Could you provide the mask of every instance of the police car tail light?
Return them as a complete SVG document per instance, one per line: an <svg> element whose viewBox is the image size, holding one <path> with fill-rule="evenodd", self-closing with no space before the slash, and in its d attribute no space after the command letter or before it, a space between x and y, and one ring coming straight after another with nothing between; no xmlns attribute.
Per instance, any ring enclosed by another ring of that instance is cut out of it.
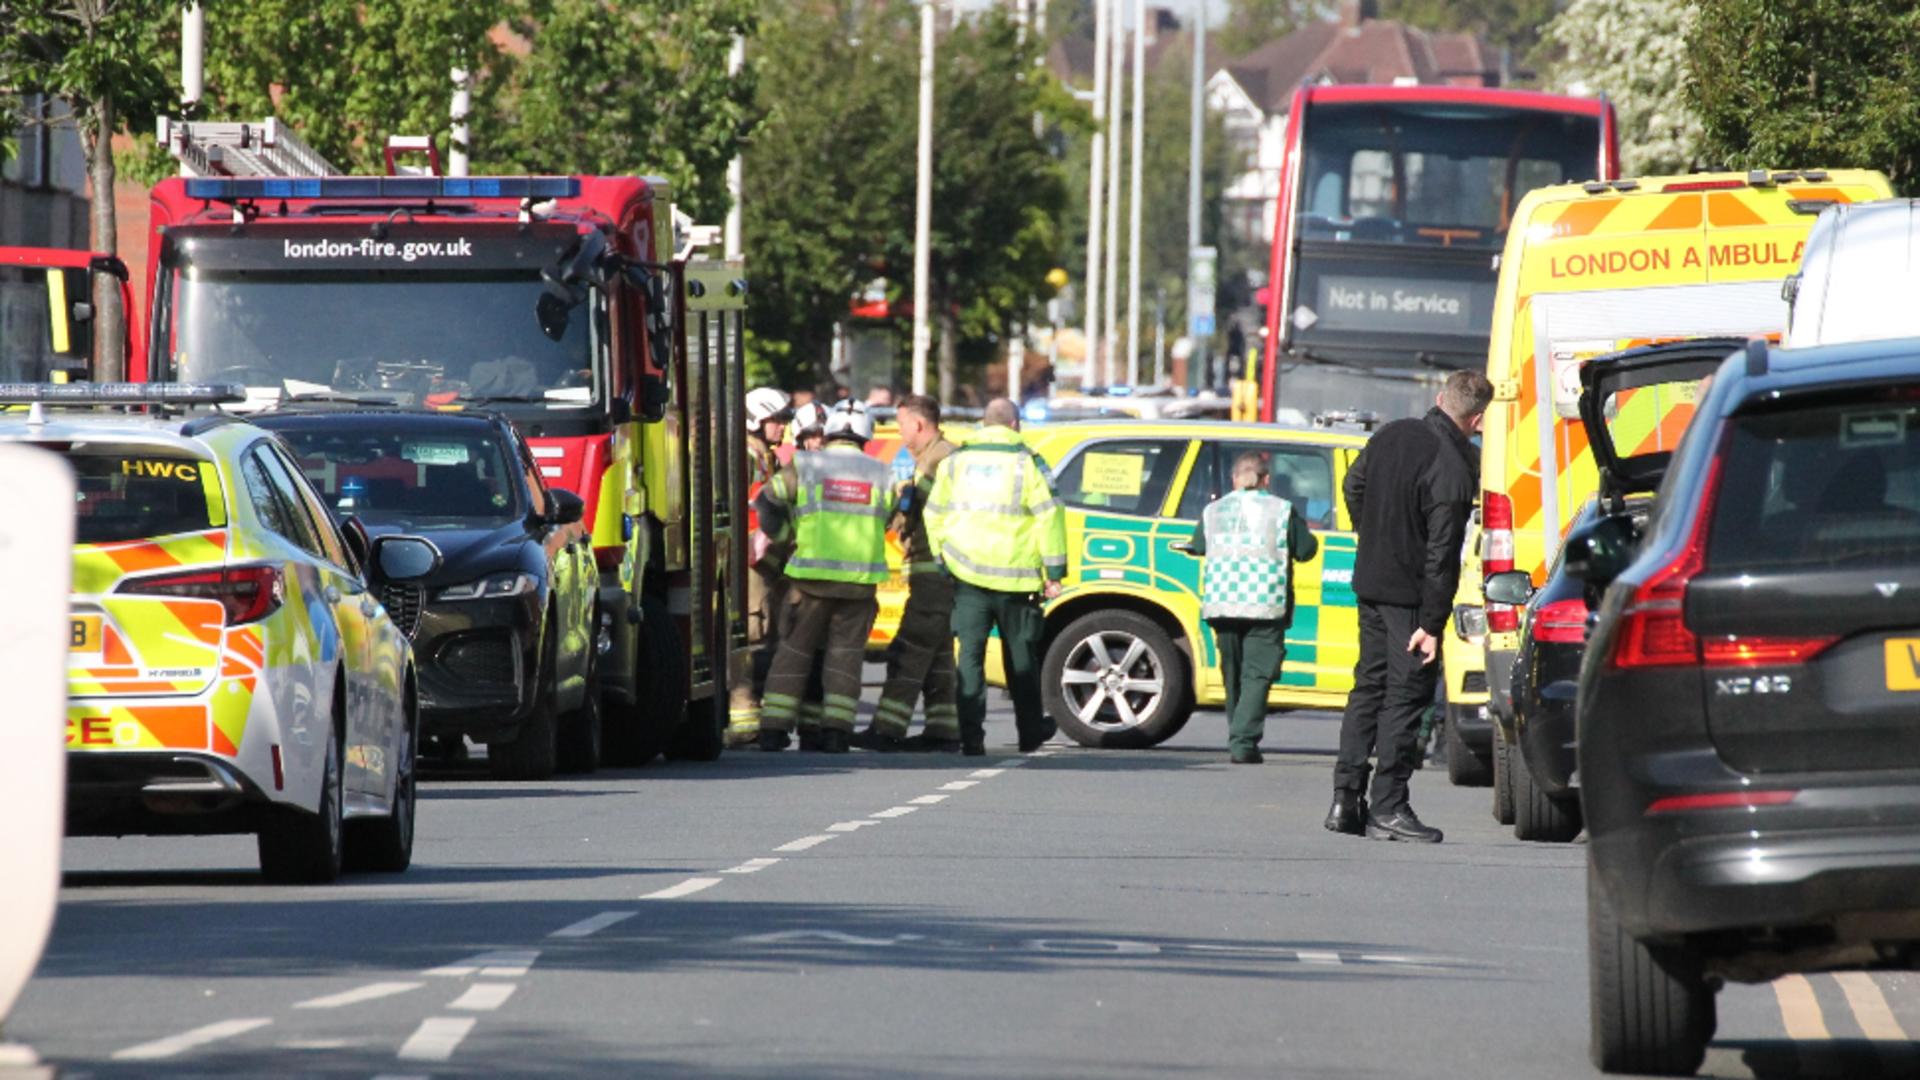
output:
<svg viewBox="0 0 1920 1080"><path fill-rule="evenodd" d="M279 608L284 600L283 578L278 568L270 566L241 566L150 576L123 583L116 591L123 594L177 597L218 601L224 606L226 625L240 625L260 620Z"/></svg>
<svg viewBox="0 0 1920 1080"><path fill-rule="evenodd" d="M1587 608L1583 599L1573 598L1541 605L1533 614L1532 633L1536 642L1546 642L1578 644L1584 642L1586 635Z"/></svg>
<svg viewBox="0 0 1920 1080"><path fill-rule="evenodd" d="M1513 514L1511 499L1502 492L1484 491L1481 504L1482 526L1482 569L1485 576L1514 569L1514 549ZM1487 632L1512 632L1518 630L1518 612L1512 605L1489 603L1486 607Z"/></svg>

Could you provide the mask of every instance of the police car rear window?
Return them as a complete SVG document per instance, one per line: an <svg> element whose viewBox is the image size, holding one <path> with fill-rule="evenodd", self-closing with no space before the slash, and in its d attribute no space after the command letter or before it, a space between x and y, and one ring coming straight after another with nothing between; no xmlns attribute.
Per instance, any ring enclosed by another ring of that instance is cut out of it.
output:
<svg viewBox="0 0 1920 1080"><path fill-rule="evenodd" d="M140 452L73 452L67 456L77 478L76 533L77 543L113 543L199 531L224 524L224 505L220 495L216 468L210 461Z"/></svg>
<svg viewBox="0 0 1920 1080"><path fill-rule="evenodd" d="M1708 562L1715 570L1920 566L1920 406L1899 399L1853 400L1736 417L1731 423L1708 549Z"/></svg>

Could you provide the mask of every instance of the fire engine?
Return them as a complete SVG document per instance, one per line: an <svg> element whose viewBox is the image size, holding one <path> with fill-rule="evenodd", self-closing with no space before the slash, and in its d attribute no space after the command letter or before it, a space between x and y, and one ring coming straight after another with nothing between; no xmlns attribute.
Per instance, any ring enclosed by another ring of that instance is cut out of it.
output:
<svg viewBox="0 0 1920 1080"><path fill-rule="evenodd" d="M152 190L147 347L128 364L133 380L241 383L252 407L322 401L504 412L526 433L545 482L583 497L600 575L597 646L606 760L638 765L657 755L708 761L722 752L728 665L743 661L746 562L743 326L746 286L739 264L694 257L718 232L676 221L665 181L637 176L444 176L427 140L389 142L386 175L343 175L278 123L186 123L161 119L159 133L182 167ZM407 149L428 154L425 169L402 163Z"/></svg>

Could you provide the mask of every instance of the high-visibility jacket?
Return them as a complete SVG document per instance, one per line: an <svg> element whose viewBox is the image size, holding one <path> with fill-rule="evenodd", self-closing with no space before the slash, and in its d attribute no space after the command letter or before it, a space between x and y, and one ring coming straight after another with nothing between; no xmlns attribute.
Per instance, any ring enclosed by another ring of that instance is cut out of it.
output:
<svg viewBox="0 0 1920 1080"><path fill-rule="evenodd" d="M1205 508L1202 523L1205 555L1201 614L1204 619L1278 620L1287 614L1291 502L1264 491L1241 489L1219 498Z"/></svg>
<svg viewBox="0 0 1920 1080"><path fill-rule="evenodd" d="M1012 592L1037 592L1045 582L1063 580L1067 571L1066 518L1047 467L1010 427L983 427L940 463L923 519L934 554L954 578L985 589Z"/></svg>
<svg viewBox="0 0 1920 1080"><path fill-rule="evenodd" d="M766 517L778 519L768 536L777 543L791 536L795 547L785 566L785 574L793 579L877 584L889 578L885 544L885 526L893 511L890 467L842 441L820 451L800 452L767 486L762 503L772 510Z"/></svg>

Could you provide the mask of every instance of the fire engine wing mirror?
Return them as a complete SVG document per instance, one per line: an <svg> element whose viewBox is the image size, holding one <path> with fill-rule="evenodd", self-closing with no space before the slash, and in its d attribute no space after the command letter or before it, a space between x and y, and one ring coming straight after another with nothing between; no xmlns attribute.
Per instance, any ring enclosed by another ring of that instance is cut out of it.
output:
<svg viewBox="0 0 1920 1080"><path fill-rule="evenodd" d="M385 536L374 541L372 550L374 563L382 579L389 582L413 580L426 577L438 569L442 561L441 551L433 543L423 538L407 536Z"/></svg>
<svg viewBox="0 0 1920 1080"><path fill-rule="evenodd" d="M1515 570L1495 573L1487 577L1483 586L1483 593L1488 602L1512 605L1525 605L1533 593L1530 573L1523 571Z"/></svg>
<svg viewBox="0 0 1920 1080"><path fill-rule="evenodd" d="M1604 588L1629 566L1634 557L1636 544L1635 529L1630 517L1622 515L1603 518L1568 538L1563 558L1566 572L1590 586Z"/></svg>

